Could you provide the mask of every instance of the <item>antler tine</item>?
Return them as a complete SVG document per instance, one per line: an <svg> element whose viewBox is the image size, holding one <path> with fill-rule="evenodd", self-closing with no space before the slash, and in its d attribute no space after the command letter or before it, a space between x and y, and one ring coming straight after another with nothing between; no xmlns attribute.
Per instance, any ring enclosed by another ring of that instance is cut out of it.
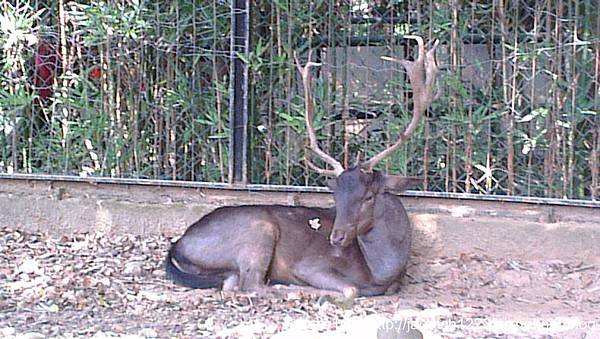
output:
<svg viewBox="0 0 600 339"><path fill-rule="evenodd" d="M310 67L315 66L319 66L322 64L311 61L312 50L309 50L308 56L308 60L305 66L301 66L295 52L294 57L297 68L302 78L303 87L305 102L305 120L309 141L309 148L313 153L319 157L333 168L332 170L320 168L315 165L308 159L306 160L309 167L319 173L328 176L337 176L345 170L342 164L320 149L314 128L313 117L314 119L314 104L310 84L311 80Z"/></svg>
<svg viewBox="0 0 600 339"><path fill-rule="evenodd" d="M431 49L425 50L424 42L422 37L413 35L408 35L404 38L416 40L418 45L418 58L414 61L410 61L405 59L399 60L387 57L383 57L383 59L397 62L403 65L411 82L413 94L413 115L411 120L404 130L399 136L397 141L391 146L377 154L367 161L361 166L370 172L376 164L391 154L404 143L417 127L421 116L430 105L433 99L433 85L439 70L435 60L435 53L439 40L435 41Z"/></svg>

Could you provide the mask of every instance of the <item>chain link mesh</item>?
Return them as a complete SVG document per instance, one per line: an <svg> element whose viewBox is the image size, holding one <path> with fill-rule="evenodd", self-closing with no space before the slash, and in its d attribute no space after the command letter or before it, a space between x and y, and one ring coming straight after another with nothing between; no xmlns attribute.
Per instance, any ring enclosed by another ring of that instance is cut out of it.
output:
<svg viewBox="0 0 600 339"><path fill-rule="evenodd" d="M18 172L198 180L225 181L227 170L227 146L229 27L230 5L226 2L152 2L140 1L23 1L2 3L4 20L15 25L3 25L2 40L4 46L2 82L2 106L0 118L4 131L0 136L0 170L4 172Z"/></svg>
<svg viewBox="0 0 600 339"><path fill-rule="evenodd" d="M307 167L302 88L293 59L294 52L305 63L309 48L315 51L313 59L323 65L314 71L313 91L316 103L316 126L322 148L349 167L391 145L412 116L411 90L402 67L381 57L414 58L416 48L402 35L419 34L428 41L441 40L437 55L441 69L435 101L409 142L377 167L389 173L426 177L425 190L582 199L600 198L600 27L597 1L565 1L531 0L482 2L472 1L322 1L252 1L251 53L241 56L249 68L249 176L251 183L318 185L323 179ZM229 126L230 1L29 1L2 1L0 116L0 172L41 173L227 182Z"/></svg>

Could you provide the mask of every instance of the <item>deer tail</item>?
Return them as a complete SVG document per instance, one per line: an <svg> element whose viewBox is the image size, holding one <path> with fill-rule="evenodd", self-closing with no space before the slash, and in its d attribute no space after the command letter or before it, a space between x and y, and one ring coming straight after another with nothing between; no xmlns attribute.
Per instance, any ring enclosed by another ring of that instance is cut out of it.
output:
<svg viewBox="0 0 600 339"><path fill-rule="evenodd" d="M165 262L165 269L167 277L174 281L177 284L185 287L194 288L212 288L221 287L224 279L223 275L218 273L204 274L197 274L184 271L180 266L187 266L194 265L184 256L179 254L177 250L176 244L173 244L169 250Z"/></svg>

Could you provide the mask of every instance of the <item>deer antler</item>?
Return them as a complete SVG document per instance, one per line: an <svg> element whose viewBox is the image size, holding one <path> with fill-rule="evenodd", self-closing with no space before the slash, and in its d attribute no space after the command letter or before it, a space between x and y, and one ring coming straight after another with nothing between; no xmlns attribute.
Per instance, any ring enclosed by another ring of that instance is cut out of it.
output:
<svg viewBox="0 0 600 339"><path fill-rule="evenodd" d="M309 141L309 147L312 152L333 168L333 170L320 168L315 165L308 159L306 160L309 167L319 173L328 176L337 176L345 170L342 164L319 148L313 122L314 116L314 104L312 96L310 67L315 66L320 66L320 63L311 62L312 50L309 50L308 56L308 60L305 66L302 66L298 60L296 55L294 52L294 57L297 68L302 78L303 87L305 102L305 120Z"/></svg>
<svg viewBox="0 0 600 339"><path fill-rule="evenodd" d="M417 126L421 116L430 105L433 98L433 86L438 70L435 59L435 50L439 42L437 39L430 50L425 50L424 42L422 37L413 35L408 35L404 38L416 40L418 45L418 58L414 61L393 59L388 57L382 57L382 59L393 61L402 64L406 71L412 85L413 97L413 115L410 122L399 136L397 141L391 146L382 151L361 165L366 170L371 171L376 164L400 147L407 139Z"/></svg>

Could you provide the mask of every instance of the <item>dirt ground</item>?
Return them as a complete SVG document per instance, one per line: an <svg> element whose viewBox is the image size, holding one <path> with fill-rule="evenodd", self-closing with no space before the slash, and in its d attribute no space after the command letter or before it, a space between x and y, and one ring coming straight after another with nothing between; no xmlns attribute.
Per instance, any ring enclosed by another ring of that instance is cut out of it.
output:
<svg viewBox="0 0 600 339"><path fill-rule="evenodd" d="M107 337L136 338L165 337L194 338L200 337L239 338L273 337L280 338L488 338L521 337L546 338L600 338L600 260L561 260L540 256L497 256L476 248L471 251L449 255L425 255L416 251L407 275L395 295L344 300L338 294L275 285L272 295L260 296L243 293L224 293L214 290L191 290L173 285L165 276L162 264L170 239L162 235L135 236L94 233L80 233L59 235L25 231L21 228L0 228L0 338L47 338Z"/></svg>

